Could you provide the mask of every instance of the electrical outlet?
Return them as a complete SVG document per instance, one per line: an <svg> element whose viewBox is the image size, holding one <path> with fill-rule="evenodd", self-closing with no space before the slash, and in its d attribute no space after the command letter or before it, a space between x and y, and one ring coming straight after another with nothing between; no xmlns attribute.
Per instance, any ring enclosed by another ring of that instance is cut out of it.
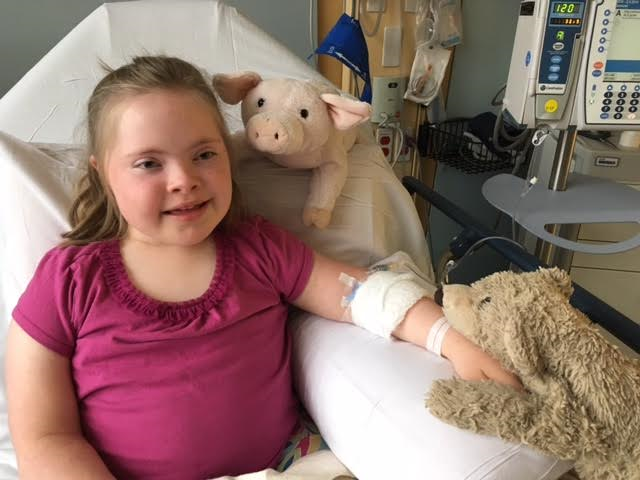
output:
<svg viewBox="0 0 640 480"><path fill-rule="evenodd" d="M386 0L367 0L366 3L366 11L369 12L384 12L386 8Z"/></svg>
<svg viewBox="0 0 640 480"><path fill-rule="evenodd" d="M376 130L376 141L380 146L384 156L387 161L391 161L393 156L394 148L394 129L386 127L378 127Z"/></svg>

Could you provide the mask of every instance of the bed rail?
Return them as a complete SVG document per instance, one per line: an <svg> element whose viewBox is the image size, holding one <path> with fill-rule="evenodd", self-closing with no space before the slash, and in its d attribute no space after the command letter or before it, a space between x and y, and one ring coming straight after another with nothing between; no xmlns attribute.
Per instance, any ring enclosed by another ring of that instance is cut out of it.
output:
<svg viewBox="0 0 640 480"><path fill-rule="evenodd" d="M582 311L593 321L597 323L635 351L640 353L640 325L616 310L577 284L573 282L574 292L570 300L572 305ZM412 194L418 195L470 232L473 237L482 238L500 235L485 226L456 205L428 187L422 182L414 177L406 176L402 180L403 185ZM496 239L486 241L491 248L524 271L534 271L547 265L540 262L538 258L524 250L510 243Z"/></svg>

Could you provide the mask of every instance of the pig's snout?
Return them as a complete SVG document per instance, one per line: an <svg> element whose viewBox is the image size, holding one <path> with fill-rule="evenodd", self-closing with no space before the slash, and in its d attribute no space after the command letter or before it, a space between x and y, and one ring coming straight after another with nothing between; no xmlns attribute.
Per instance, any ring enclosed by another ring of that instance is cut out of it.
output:
<svg viewBox="0 0 640 480"><path fill-rule="evenodd" d="M281 154L294 153L300 146L303 135L302 128L295 123L282 121L270 115L260 115L250 119L246 127L248 139L257 150L268 153Z"/></svg>

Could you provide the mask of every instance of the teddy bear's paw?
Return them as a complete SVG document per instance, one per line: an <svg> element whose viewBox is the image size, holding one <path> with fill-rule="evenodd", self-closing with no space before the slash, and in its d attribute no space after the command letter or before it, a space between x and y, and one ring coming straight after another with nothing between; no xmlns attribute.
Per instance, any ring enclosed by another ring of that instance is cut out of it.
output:
<svg viewBox="0 0 640 480"><path fill-rule="evenodd" d="M464 428L471 428L475 422L471 422L468 400L464 383L457 379L449 380L438 380L433 383L426 399L426 405L432 415L444 421L458 426Z"/></svg>
<svg viewBox="0 0 640 480"><path fill-rule="evenodd" d="M331 211L327 209L318 208L314 207L306 207L303 211L303 222L305 226L314 226L321 229L325 228L329 225L331 218Z"/></svg>
<svg viewBox="0 0 640 480"><path fill-rule="evenodd" d="M511 387L490 381L467 381L459 379L435 381L427 398L426 405L434 416L450 424L479 433L497 435L505 439L512 440L521 438L522 431L527 429L529 425L528 419L533 412L525 394L519 393Z"/></svg>
<svg viewBox="0 0 640 480"><path fill-rule="evenodd" d="M627 457L609 458L605 459L603 455L598 457L582 458L576 461L575 470L581 480L640 480L640 470L638 467L638 463Z"/></svg>

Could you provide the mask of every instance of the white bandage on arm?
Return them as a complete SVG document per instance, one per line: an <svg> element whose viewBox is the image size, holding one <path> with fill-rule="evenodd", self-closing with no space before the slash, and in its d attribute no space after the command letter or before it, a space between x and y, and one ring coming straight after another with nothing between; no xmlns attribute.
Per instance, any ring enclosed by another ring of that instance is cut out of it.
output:
<svg viewBox="0 0 640 480"><path fill-rule="evenodd" d="M369 275L365 281L356 285L348 306L353 323L378 335L385 338L390 338L392 333L403 320L408 310L423 297L428 296L428 291L416 281L414 273L399 273L391 271L375 271Z"/></svg>
<svg viewBox="0 0 640 480"><path fill-rule="evenodd" d="M425 346L426 349L442 357L442 347L445 335L451 326L445 317L441 317L433 324L429 330Z"/></svg>

